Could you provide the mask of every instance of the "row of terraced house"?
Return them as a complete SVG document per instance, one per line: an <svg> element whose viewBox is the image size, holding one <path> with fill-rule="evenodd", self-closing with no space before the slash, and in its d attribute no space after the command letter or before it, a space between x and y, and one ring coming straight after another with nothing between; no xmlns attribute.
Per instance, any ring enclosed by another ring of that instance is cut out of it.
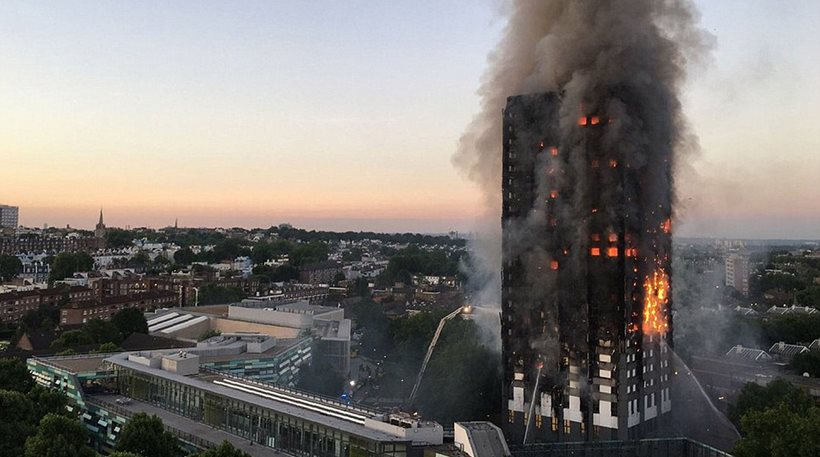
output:
<svg viewBox="0 0 820 457"><path fill-rule="evenodd" d="M51 307L60 306L60 324L66 326L80 325L93 318L108 319L115 313L125 308L137 308L143 311L175 305L176 301L176 294L171 291L156 290L125 295L100 297L96 295L94 289L78 286L66 288L37 289L0 294L0 323L7 324L13 324L19 322L28 312L37 310L42 307Z"/></svg>

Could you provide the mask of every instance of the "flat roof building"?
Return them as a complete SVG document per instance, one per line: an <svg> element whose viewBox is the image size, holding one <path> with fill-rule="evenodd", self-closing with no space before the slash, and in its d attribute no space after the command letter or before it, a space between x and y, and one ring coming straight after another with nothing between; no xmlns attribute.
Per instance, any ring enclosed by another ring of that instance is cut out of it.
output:
<svg viewBox="0 0 820 457"><path fill-rule="evenodd" d="M350 369L351 321L344 318L344 310L340 308L313 305L306 300L280 302L260 301L245 301L237 304L200 307L165 309L148 316L147 321L150 334L187 340L193 340L208 330L224 334L259 334L282 339L313 338L319 346L324 359L341 377L348 377Z"/></svg>
<svg viewBox="0 0 820 457"><path fill-rule="evenodd" d="M15 229L19 224L19 208L15 206L4 205L0 205L0 228L10 228Z"/></svg>
<svg viewBox="0 0 820 457"><path fill-rule="evenodd" d="M197 439L204 441L199 448L220 442L223 435L254 443L259 450L253 455L279 455L262 453L266 450L302 455L336 457L368 456L410 457L421 454L426 446L443 444L443 427L437 423L425 421L405 413L393 413L351 405L332 399L293 389L275 386L202 368L193 369L204 357L193 348L184 350L125 353L92 356L56 357L47 359L33 358L29 360L29 368L39 384L66 392L72 400L72 407L80 408L83 422L95 435L101 450L113 446L123 425L131 415L149 410L161 413L164 420L185 436L190 435L189 444L196 446Z"/></svg>

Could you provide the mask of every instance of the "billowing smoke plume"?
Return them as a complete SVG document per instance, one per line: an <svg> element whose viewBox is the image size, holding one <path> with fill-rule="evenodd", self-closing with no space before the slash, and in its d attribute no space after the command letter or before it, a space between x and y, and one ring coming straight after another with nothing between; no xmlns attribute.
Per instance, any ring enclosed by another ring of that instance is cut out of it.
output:
<svg viewBox="0 0 820 457"><path fill-rule="evenodd" d="M683 151L690 149L679 97L688 64L700 57L708 46L709 37L696 27L696 13L690 0L517 0L506 5L508 20L501 42L488 59L489 66L480 89L481 109L464 132L453 162L483 190L488 214L484 232L472 245L473 260L471 276L479 279L476 305L494 307L500 306L501 241L502 112L510 95L553 92L561 96L560 129L561 147L570 155L567 165L573 168L572 149L583 146L577 127L579 116L594 112L603 119L618 119L601 140L599 147L611 149L634 169L672 170L683 158ZM619 207L626 212L633 211L644 227L657 226L671 216L672 175L663 173L642 173L634 209ZM535 212L528 220L506 230L518 239L511 243L540 266L547 265L546 255L538 250L539 237L529 236L549 224L543 213ZM583 223L585 216L574 213L587 192L604 183L570 183L578 191L559 208L559 216ZM638 245L643 253L651 251L658 257L668 257L668 245ZM551 187L538 183L538 199L546 199ZM581 245L572 254L579 257L583 251ZM662 209L653 215L653 206ZM610 211L620 210L614 204Z"/></svg>

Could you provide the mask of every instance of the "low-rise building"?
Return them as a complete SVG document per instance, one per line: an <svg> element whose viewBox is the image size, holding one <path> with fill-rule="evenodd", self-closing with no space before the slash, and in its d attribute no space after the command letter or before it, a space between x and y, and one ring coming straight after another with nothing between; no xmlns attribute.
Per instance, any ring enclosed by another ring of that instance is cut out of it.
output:
<svg viewBox="0 0 820 457"><path fill-rule="evenodd" d="M226 439L256 456L276 456L278 452L295 455L399 457L421 455L425 447L443 444L443 426L410 415L355 406L332 399L206 369L201 366L204 356L192 348L186 350L138 352L88 356L29 358L29 368L38 384L65 392L93 439L94 447L104 452L113 448L125 423L135 414L142 412L158 415L188 449L212 447Z"/></svg>
<svg viewBox="0 0 820 457"><path fill-rule="evenodd" d="M323 359L339 374L345 378L350 373L351 320L344 318L344 310L340 308L312 305L307 300L280 302L246 301L241 303L228 305L219 305L163 310L148 316L147 320L150 334L179 339L192 340L207 332L220 333L224 335L257 334L280 339L291 339L308 337L320 347Z"/></svg>
<svg viewBox="0 0 820 457"><path fill-rule="evenodd" d="M736 345L729 350L725 355L727 359L730 359L740 361L763 362L772 360L772 356L763 350L754 348L748 348L741 345Z"/></svg>
<svg viewBox="0 0 820 457"><path fill-rule="evenodd" d="M335 261L326 261L324 262L319 262L306 264L299 268L299 279L301 283L314 284L328 284L332 283L337 274L342 273L341 265Z"/></svg>
<svg viewBox="0 0 820 457"><path fill-rule="evenodd" d="M793 358L797 355L805 352L809 352L809 350L806 346L794 344L788 344L784 342L779 342L772 345L768 352L771 355L781 362L790 363Z"/></svg>
<svg viewBox="0 0 820 457"><path fill-rule="evenodd" d="M106 297L101 298L96 297L86 300L72 300L60 309L60 324L67 326L81 325L95 318L108 321L115 313L128 308L136 308L143 312L174 305L177 297L172 291L152 291L129 295Z"/></svg>
<svg viewBox="0 0 820 457"><path fill-rule="evenodd" d="M21 291L16 291L0 294L0 322L5 323L17 323L27 312L36 310L42 306L56 306L62 302L89 300L93 298L93 290L83 287L68 287L66 288L34 289Z"/></svg>
<svg viewBox="0 0 820 457"><path fill-rule="evenodd" d="M791 306L773 306L768 309L765 313L772 315L812 315L819 312L816 308L793 305Z"/></svg>
<svg viewBox="0 0 820 457"><path fill-rule="evenodd" d="M15 255L29 253L40 253L45 252L53 254L64 252L93 252L100 248L100 239L93 236L39 236L17 237L0 237L0 254Z"/></svg>

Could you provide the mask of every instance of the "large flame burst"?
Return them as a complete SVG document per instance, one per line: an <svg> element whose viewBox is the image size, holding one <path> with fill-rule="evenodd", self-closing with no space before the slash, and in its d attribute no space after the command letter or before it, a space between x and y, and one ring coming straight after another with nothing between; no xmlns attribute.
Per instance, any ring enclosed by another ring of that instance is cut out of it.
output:
<svg viewBox="0 0 820 457"><path fill-rule="evenodd" d="M643 330L645 334L665 334L669 327L668 318L668 307L670 286L669 282L669 278L665 271L661 268L653 272L652 275L645 278L644 287Z"/></svg>

